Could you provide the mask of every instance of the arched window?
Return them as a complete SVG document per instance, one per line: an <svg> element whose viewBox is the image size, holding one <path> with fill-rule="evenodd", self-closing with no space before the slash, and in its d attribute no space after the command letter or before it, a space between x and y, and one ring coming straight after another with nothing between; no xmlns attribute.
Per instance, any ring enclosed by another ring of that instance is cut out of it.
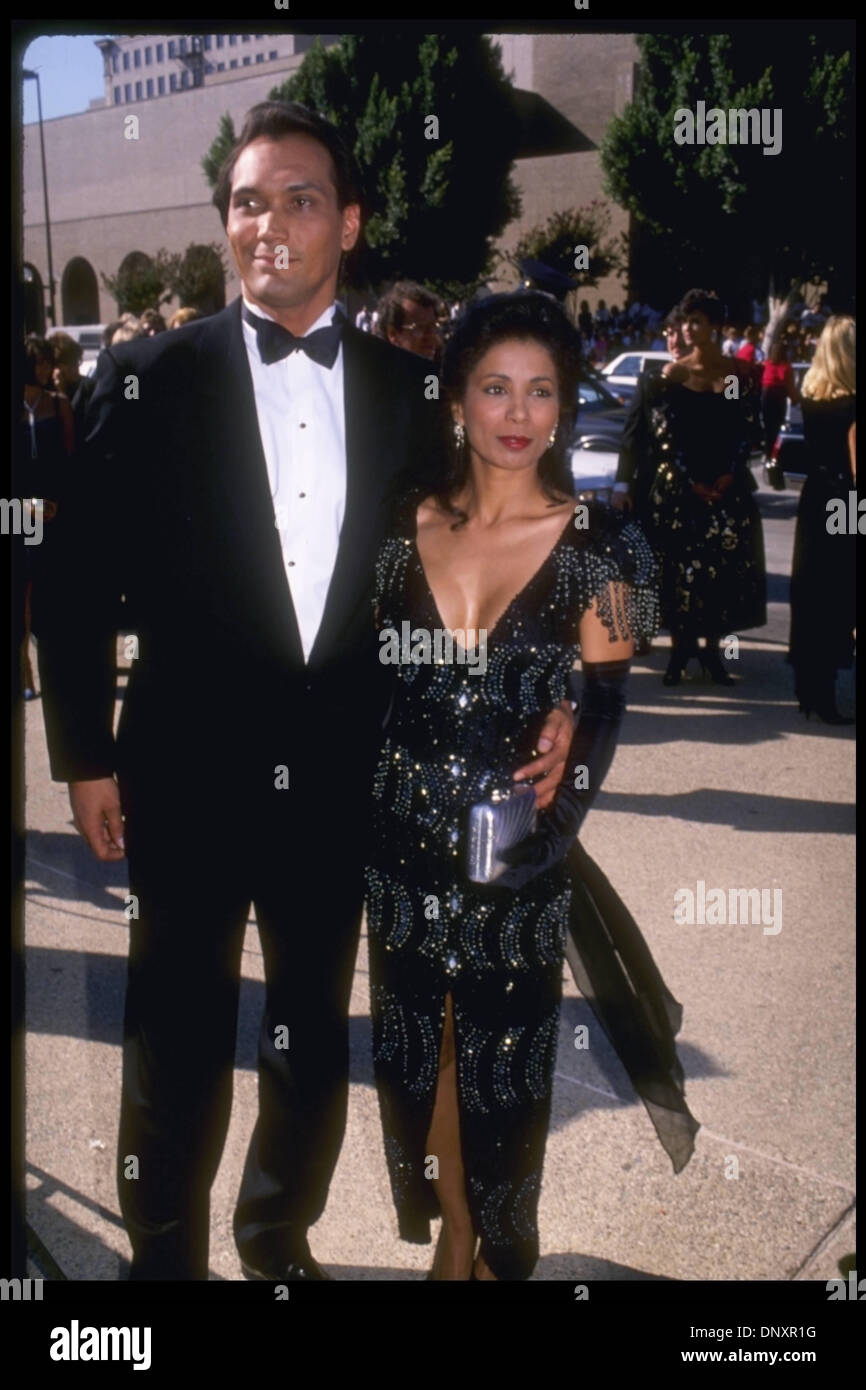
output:
<svg viewBox="0 0 866 1390"><path fill-rule="evenodd" d="M99 295L96 274L89 261L82 257L74 257L67 264L63 272L61 283L61 301L62 321L63 325L74 325L95 324L99 322Z"/></svg>

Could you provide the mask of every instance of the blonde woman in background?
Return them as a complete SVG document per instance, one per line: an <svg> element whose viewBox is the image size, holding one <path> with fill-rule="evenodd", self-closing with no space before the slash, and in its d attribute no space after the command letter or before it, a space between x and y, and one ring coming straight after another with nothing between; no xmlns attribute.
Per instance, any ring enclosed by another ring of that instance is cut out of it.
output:
<svg viewBox="0 0 866 1390"><path fill-rule="evenodd" d="M169 319L168 324L168 329L175 329L197 320L203 317L201 313L193 307L185 307L179 309L173 313Z"/></svg>
<svg viewBox="0 0 866 1390"><path fill-rule="evenodd" d="M798 506L791 579L791 621L788 658L794 669L795 690L801 712L809 718L813 710L824 723L838 725L854 723L836 709L835 686L838 671L852 666L856 625L855 560L856 535L836 525L832 503L842 501L847 518L849 494L856 486L855 426L856 404L855 365L855 320L838 314L827 319L801 387L804 432L807 448L807 475Z"/></svg>

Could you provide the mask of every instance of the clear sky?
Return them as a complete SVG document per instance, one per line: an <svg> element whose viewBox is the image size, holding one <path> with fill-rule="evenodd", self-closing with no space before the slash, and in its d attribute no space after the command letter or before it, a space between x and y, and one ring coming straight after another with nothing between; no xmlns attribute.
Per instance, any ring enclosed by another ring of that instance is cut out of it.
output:
<svg viewBox="0 0 866 1390"><path fill-rule="evenodd" d="M94 41L107 35L96 33L85 35L46 35L33 40L24 52L22 67L39 73L43 119L87 111L91 99L104 96L103 65L102 56ZM23 119L26 124L37 120L36 82L27 79L23 84Z"/></svg>

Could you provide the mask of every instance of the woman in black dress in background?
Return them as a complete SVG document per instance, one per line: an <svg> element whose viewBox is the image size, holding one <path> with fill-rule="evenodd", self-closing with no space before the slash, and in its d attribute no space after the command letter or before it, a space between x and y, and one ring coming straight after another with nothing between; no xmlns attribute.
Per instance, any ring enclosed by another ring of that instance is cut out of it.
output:
<svg viewBox="0 0 866 1390"><path fill-rule="evenodd" d="M672 652L663 683L678 686L691 657L696 657L715 683L731 686L733 679L724 669L719 651L721 637L766 624L766 578L761 521L753 495L756 488L748 463L759 426L759 400L753 376L744 364L723 355L716 339L724 314L719 299L701 290L691 290L678 307L687 353L677 362L669 363L650 387L650 412L653 424L652 475L644 528L661 561L661 622L672 634ZM698 637L706 639L704 649L698 648Z"/></svg>
<svg viewBox="0 0 866 1390"><path fill-rule="evenodd" d="M427 1244L431 1217L444 1217L432 1278L526 1279L538 1259L537 1213L558 1034L563 961L575 903L580 902L592 988L620 1021L633 1013L632 999L652 997L657 1013L628 1033L646 1039L627 1063L649 1106L658 1101L677 1122L677 1140L663 1139L677 1167L688 1161L697 1127L686 1109L672 1041L679 1010L657 977L621 988L608 942L627 916L624 907L597 909L610 885L594 880L592 910L568 854L613 756L634 636L655 630L657 608L653 555L638 527L611 512L575 509L565 458L579 352L577 334L556 304L543 294L493 295L463 316L446 348L441 377L450 435L449 461L440 476L412 488L402 497L377 564L376 606L380 635L456 632L479 661L401 659L374 788L373 847L366 876L374 1062L390 1179L402 1238ZM546 711L567 696L579 652L583 670L581 713L562 784L536 832L503 857L511 867L491 885L470 882L466 867L467 818L472 805L513 792L513 771L526 763ZM636 970L650 969L635 943L636 927L630 938ZM598 926L603 910L618 924Z"/></svg>
<svg viewBox="0 0 866 1390"><path fill-rule="evenodd" d="M810 368L802 383L802 413L808 460L806 480L799 499L792 565L789 659L794 669L795 689L801 710L809 717L813 710L827 724L849 724L854 722L836 710L834 687L838 670L852 666L856 620L855 568L856 535L833 525L827 503L842 502L847 517L849 491L856 488L855 422L856 410L855 354L855 322L848 316L832 316L825 324Z"/></svg>
<svg viewBox="0 0 866 1390"><path fill-rule="evenodd" d="M44 566L45 548L66 482L66 473L75 448L74 418L69 402L64 395L51 389L53 374L53 350L48 340L29 334L23 346L24 397L19 425L20 474L28 499L41 499L44 528L41 544L25 547L25 602L24 633L20 654L20 675L23 698L30 701L36 694L30 650L30 617L32 586Z"/></svg>

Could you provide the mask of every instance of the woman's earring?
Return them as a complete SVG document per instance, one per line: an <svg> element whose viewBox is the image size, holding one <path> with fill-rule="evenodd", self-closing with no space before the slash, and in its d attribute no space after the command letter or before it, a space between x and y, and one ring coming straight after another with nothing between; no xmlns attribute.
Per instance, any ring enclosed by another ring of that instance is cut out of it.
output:
<svg viewBox="0 0 866 1390"><path fill-rule="evenodd" d="M454 424L454 435L458 448L462 448L465 441L465 430L462 423L455 421Z"/></svg>
<svg viewBox="0 0 866 1390"><path fill-rule="evenodd" d="M557 431L557 427L554 427L549 437L548 444L549 448L553 447L556 439Z"/></svg>

